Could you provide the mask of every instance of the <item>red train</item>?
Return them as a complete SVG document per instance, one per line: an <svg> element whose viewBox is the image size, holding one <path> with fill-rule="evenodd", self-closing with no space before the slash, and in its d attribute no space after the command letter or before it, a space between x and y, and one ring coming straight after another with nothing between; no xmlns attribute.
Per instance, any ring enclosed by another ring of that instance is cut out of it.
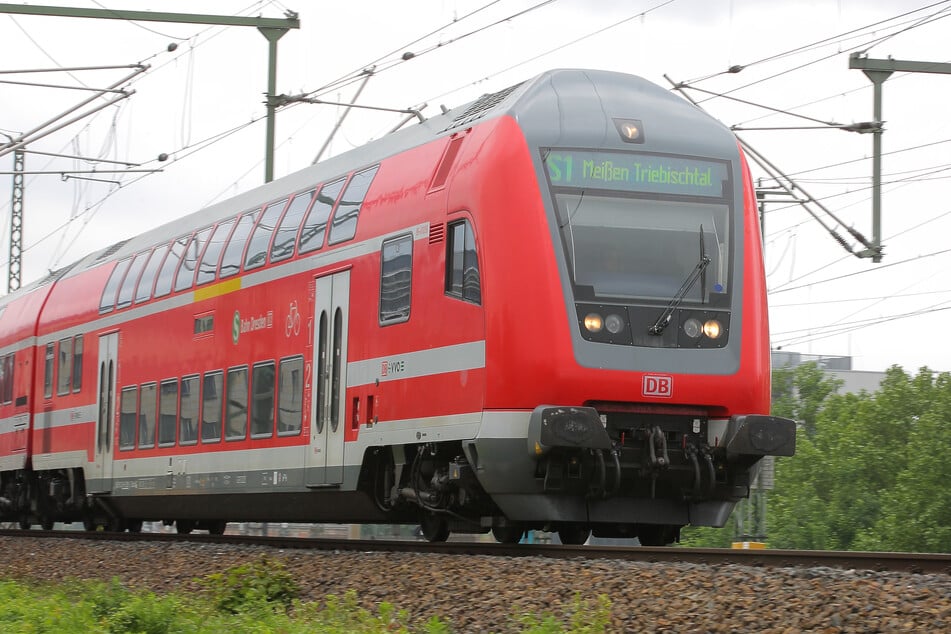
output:
<svg viewBox="0 0 951 634"><path fill-rule="evenodd" d="M638 537L643 544L670 544L685 524L722 526L736 502L747 495L761 456L794 453L795 423L767 415L770 397L767 313L759 229L748 167L731 131L687 103L639 77L598 71L558 69L102 250L0 300L0 520L51 527L56 520L134 532L148 519L175 522L179 531L223 531L228 521L293 521L420 524L429 540L443 540L452 532L493 532L499 541L514 542L530 527L557 531L563 543L583 543L589 535Z"/></svg>

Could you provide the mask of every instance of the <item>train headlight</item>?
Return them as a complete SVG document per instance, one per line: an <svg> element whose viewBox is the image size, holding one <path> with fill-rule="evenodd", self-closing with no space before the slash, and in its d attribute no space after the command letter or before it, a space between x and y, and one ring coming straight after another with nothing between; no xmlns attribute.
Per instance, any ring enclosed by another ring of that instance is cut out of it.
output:
<svg viewBox="0 0 951 634"><path fill-rule="evenodd" d="M610 334L616 335L624 329L624 320L620 315L614 314L609 314L604 321L604 326Z"/></svg>
<svg viewBox="0 0 951 634"><path fill-rule="evenodd" d="M700 321L695 318L690 318L685 321L683 325L684 332L689 338L695 339L700 336L702 327Z"/></svg>
<svg viewBox="0 0 951 634"><path fill-rule="evenodd" d="M585 327L589 332L596 333L600 332L604 326L604 322L601 316L596 313L589 313L584 318L583 322Z"/></svg>
<svg viewBox="0 0 951 634"><path fill-rule="evenodd" d="M708 338L713 339L719 338L722 332L722 327L720 322L715 319L710 319L703 324L703 332Z"/></svg>

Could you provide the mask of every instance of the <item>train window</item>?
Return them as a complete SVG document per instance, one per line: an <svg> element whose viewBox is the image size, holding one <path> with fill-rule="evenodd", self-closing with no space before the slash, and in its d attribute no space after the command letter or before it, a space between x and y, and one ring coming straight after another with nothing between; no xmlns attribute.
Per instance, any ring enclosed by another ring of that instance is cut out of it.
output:
<svg viewBox="0 0 951 634"><path fill-rule="evenodd" d="M378 165L353 175L335 211L329 237L328 244L336 244L353 238L356 230L358 216L371 183L378 169Z"/></svg>
<svg viewBox="0 0 951 634"><path fill-rule="evenodd" d="M174 290L177 292L191 287L194 279L198 260L201 255L208 237L213 228L209 227L197 233L188 244L183 255L182 260L175 279Z"/></svg>
<svg viewBox="0 0 951 634"><path fill-rule="evenodd" d="M245 271L265 265L268 248L276 224L280 218L281 213L286 206L287 198L279 202L273 203L267 206L252 234L247 247L244 265Z"/></svg>
<svg viewBox="0 0 951 634"><path fill-rule="evenodd" d="M48 343L46 346L45 354L44 373L44 398L52 398L54 374L55 354L55 343Z"/></svg>
<svg viewBox="0 0 951 634"><path fill-rule="evenodd" d="M192 445L197 443L199 412L199 376L195 376L181 378L180 389L179 428L179 445Z"/></svg>
<svg viewBox="0 0 951 634"><path fill-rule="evenodd" d="M248 373L247 366L229 369L227 378L226 425L226 440L239 440L246 438L249 411L248 406Z"/></svg>
<svg viewBox="0 0 951 634"><path fill-rule="evenodd" d="M302 219L314 200L316 190L311 190L294 197L290 204L281 221L274 238L270 253L270 262L277 262L288 258L293 255L296 241Z"/></svg>
<svg viewBox="0 0 951 634"><path fill-rule="evenodd" d="M73 340L72 375L72 392L80 392L82 385L82 368L84 345L83 335L76 335Z"/></svg>
<svg viewBox="0 0 951 634"><path fill-rule="evenodd" d="M316 199L301 228L298 246L298 253L304 253L316 250L322 247L329 217L336 201L343 188L346 179L340 179L323 186L317 195Z"/></svg>
<svg viewBox="0 0 951 634"><path fill-rule="evenodd" d="M278 435L295 435L300 434L302 425L303 362L303 357L297 357L281 360L278 393Z"/></svg>
<svg viewBox="0 0 951 634"><path fill-rule="evenodd" d="M481 304L481 286L478 262L473 230L470 224L466 219L449 225L447 245L445 294L478 304Z"/></svg>
<svg viewBox="0 0 951 634"><path fill-rule="evenodd" d="M221 371L205 373L203 378L202 395L201 428L201 437L202 443L217 442L221 440L221 424L223 405L222 399L223 391L223 375Z"/></svg>
<svg viewBox="0 0 951 634"><path fill-rule="evenodd" d="M216 226L208 242L201 260L195 283L197 286L214 280L216 276L218 267L219 259L222 249L237 219L232 218Z"/></svg>
<svg viewBox="0 0 951 634"><path fill-rule="evenodd" d="M171 244L168 253L158 273L153 297L163 297L171 292L175 272L189 242L190 236L183 236Z"/></svg>
<svg viewBox="0 0 951 634"><path fill-rule="evenodd" d="M178 395L178 383L177 379L172 379L161 382L159 401L158 438L159 446L170 446L175 444Z"/></svg>
<svg viewBox="0 0 951 634"><path fill-rule="evenodd" d="M118 288L132 260L127 259L119 262L113 270L106 284L100 301L99 312L104 313L112 311L115 306L115 301Z"/></svg>
<svg viewBox="0 0 951 634"><path fill-rule="evenodd" d="M259 214L259 209L241 216L225 248L221 260L219 276L223 278L236 274L241 268L242 257L244 253L248 238Z"/></svg>
<svg viewBox="0 0 951 634"><path fill-rule="evenodd" d="M149 257L150 253L147 251L138 254L133 258L132 262L120 287L116 303L116 308L123 308L131 305L134 291L138 280L143 269Z"/></svg>
<svg viewBox="0 0 951 634"><path fill-rule="evenodd" d="M157 402L157 387L155 383L142 384L139 407L138 434L138 448L150 448L155 446L155 437Z"/></svg>
<svg viewBox="0 0 951 634"><path fill-rule="evenodd" d="M130 386L122 389L120 399L120 417L119 446L120 450L130 450L135 448L137 402L138 390L138 386Z"/></svg>
<svg viewBox="0 0 951 634"><path fill-rule="evenodd" d="M253 369L251 388L252 392L251 411L251 437L260 438L269 437L273 434L274 420L275 370L275 365L272 361L255 365Z"/></svg>
<svg viewBox="0 0 951 634"><path fill-rule="evenodd" d="M169 245L163 245L154 249L148 261L138 282L134 298L134 303L140 303L146 301L152 297L152 287L159 269L169 249Z"/></svg>
<svg viewBox="0 0 951 634"><path fill-rule="evenodd" d="M14 358L15 353L10 353L0 358L0 402L7 404L13 402L13 374L15 365Z"/></svg>
<svg viewBox="0 0 951 634"><path fill-rule="evenodd" d="M405 322L409 319L410 311L412 271L412 256L413 238L411 234L386 241L382 244L380 288L379 319L381 325Z"/></svg>
<svg viewBox="0 0 951 634"><path fill-rule="evenodd" d="M58 365L57 388L57 395L65 395L70 393L71 383L72 355L72 338L66 338L58 341Z"/></svg>

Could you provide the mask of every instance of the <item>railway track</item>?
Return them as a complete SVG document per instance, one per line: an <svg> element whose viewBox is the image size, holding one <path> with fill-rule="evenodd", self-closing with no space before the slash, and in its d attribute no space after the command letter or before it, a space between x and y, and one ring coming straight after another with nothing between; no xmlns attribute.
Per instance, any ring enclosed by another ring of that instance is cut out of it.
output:
<svg viewBox="0 0 951 634"><path fill-rule="evenodd" d="M154 533L121 533L70 531L27 531L15 530L0 530L0 536L51 539L72 539L106 541L192 542L265 547L286 550L292 549L349 552L398 552L509 557L533 557L555 559L602 559L656 563L689 563L711 565L735 565L761 567L791 567L830 568L923 574L951 574L951 554L921 553L722 549L666 547L576 546L541 544L523 544L511 545L483 542L455 542L435 543L405 540L368 540L258 536Z"/></svg>

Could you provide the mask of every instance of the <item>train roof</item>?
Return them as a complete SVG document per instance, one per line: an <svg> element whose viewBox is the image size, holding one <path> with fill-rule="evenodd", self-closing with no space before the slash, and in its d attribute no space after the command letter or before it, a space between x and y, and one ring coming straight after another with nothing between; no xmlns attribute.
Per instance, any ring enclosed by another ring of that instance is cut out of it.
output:
<svg viewBox="0 0 951 634"><path fill-rule="evenodd" d="M707 133L712 118L679 97L640 77L616 72L572 69L558 69L545 72L533 78L480 98L311 166L97 251L60 271L30 285L27 289L79 273L95 266L127 257L155 245L170 241L211 224L378 162L406 150L462 130L479 121L509 115L519 121L528 138L555 144L559 142L567 145L606 136L602 99L623 103L630 109L632 91L637 93L637 111L665 115L673 108L703 118ZM690 134L690 144L696 146L696 135ZM591 116L594 107L600 107L596 117ZM566 104L576 106L572 109L564 108Z"/></svg>

